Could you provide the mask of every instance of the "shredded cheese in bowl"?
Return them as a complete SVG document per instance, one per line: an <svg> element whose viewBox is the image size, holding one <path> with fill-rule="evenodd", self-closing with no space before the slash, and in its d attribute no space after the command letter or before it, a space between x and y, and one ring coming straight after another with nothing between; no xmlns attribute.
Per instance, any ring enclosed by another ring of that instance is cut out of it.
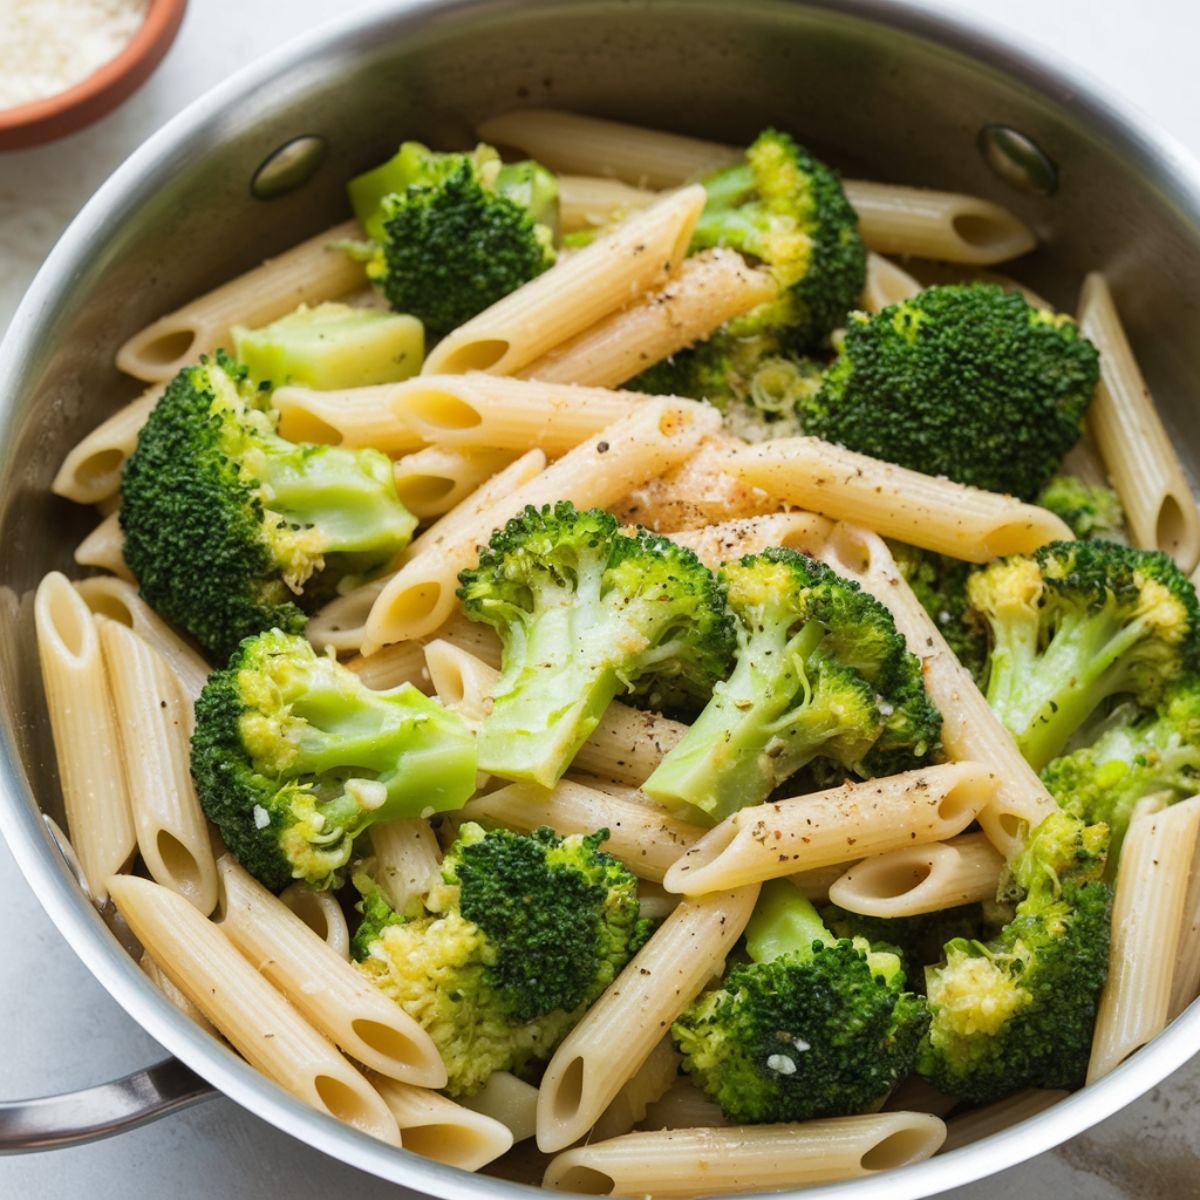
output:
<svg viewBox="0 0 1200 1200"><path fill-rule="evenodd" d="M0 111L50 97L79 83L121 52L144 23L150 0L4 0L0 5Z"/></svg>

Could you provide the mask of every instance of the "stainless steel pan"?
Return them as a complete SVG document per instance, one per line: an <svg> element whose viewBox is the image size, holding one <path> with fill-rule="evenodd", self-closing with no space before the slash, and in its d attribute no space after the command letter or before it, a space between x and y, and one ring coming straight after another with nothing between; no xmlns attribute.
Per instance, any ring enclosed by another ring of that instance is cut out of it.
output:
<svg viewBox="0 0 1200 1200"><path fill-rule="evenodd" d="M62 934L120 1005L179 1060L90 1092L0 1111L0 1150L46 1146L112 1132L189 1103L215 1088L274 1124L346 1163L445 1198L514 1195L517 1185L459 1172L383 1146L297 1103L197 1029L155 991L80 889L42 814L62 817L28 617L32 588L49 568L70 568L70 552L90 520L46 491L65 449L133 391L111 366L114 348L140 324L343 216L345 179L385 157L403 136L465 146L477 118L522 103L560 106L740 142L770 122L789 128L849 174L979 192L1011 206L1036 228L1046 248L1020 265L1021 278L1067 307L1086 269L1106 270L1148 379L1187 458L1200 463L1200 430L1192 397L1200 372L1194 281L1200 278L1200 167L1163 135L1110 106L1101 90L1034 59L981 27L935 18L899 0L638 0L398 0L388 12L357 15L257 62L189 108L131 157L74 222L37 277L0 351L0 824L26 877ZM1169 1030L1106 1079L1015 1129L893 1175L809 1191L806 1196L921 1197L956 1187L1049 1149L1133 1101L1200 1048L1200 1005L1194 1005ZM290 170L281 170L275 152L300 137Z"/></svg>

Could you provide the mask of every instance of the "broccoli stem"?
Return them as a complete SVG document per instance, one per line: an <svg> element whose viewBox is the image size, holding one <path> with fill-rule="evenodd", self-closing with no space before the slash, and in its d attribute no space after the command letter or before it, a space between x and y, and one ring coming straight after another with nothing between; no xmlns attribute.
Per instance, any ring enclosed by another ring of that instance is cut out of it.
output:
<svg viewBox="0 0 1200 1200"><path fill-rule="evenodd" d="M814 943L832 945L836 940L824 924L813 904L786 880L774 880L764 884L745 932L746 949L752 960L758 963L770 962L785 955L807 960L812 957Z"/></svg>

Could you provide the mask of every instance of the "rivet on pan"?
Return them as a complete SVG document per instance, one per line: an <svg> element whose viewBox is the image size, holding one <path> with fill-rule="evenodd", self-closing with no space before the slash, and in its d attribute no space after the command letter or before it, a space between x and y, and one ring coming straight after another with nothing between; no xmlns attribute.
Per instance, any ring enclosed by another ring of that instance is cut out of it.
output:
<svg viewBox="0 0 1200 1200"><path fill-rule="evenodd" d="M1010 127L1001 125L987 125L980 130L977 141L978 147L986 162L1000 178L1019 190L1048 196L1054 193L1058 184L1057 166L1031 138Z"/></svg>
<svg viewBox="0 0 1200 1200"><path fill-rule="evenodd" d="M254 173L250 187L253 196L262 200L271 200L291 192L308 181L323 161L326 151L326 139L315 135L301 135L286 142L266 158Z"/></svg>

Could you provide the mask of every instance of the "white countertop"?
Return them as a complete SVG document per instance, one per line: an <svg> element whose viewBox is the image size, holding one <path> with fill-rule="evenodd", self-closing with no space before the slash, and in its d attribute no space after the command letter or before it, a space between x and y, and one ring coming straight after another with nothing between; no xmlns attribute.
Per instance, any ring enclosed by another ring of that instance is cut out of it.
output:
<svg viewBox="0 0 1200 1200"><path fill-rule="evenodd" d="M332 8L325 0L193 0L178 41L153 79L115 114L73 137L36 150L0 156L0 330L7 323L26 286L61 231L102 180L155 128L242 62L325 20ZM342 1166L286 1136L222 1098L116 1138L77 1148L0 1160L0 1196L47 1200L86 1196L91 1200L127 1200L130 1195L177 1200L320 1199L349 1194L357 1200L395 1199L404 1190ZM56 933L0 843L0 910L5 917L0 1025L6 1032L0 1095L13 1098L88 1086L158 1061L164 1052L113 1003ZM1083 67L1200 153L1200 89L1196 85L1196 46L1200 38L1200 5L1190 0L970 0L937 0L928 7L981 13L1024 44ZM1065 1200L1200 1196L1200 1064L1198 1058L1139 1102L1058 1150L955 1193L957 1200L1060 1197ZM377 0L338 0L337 12L368 7Z"/></svg>

